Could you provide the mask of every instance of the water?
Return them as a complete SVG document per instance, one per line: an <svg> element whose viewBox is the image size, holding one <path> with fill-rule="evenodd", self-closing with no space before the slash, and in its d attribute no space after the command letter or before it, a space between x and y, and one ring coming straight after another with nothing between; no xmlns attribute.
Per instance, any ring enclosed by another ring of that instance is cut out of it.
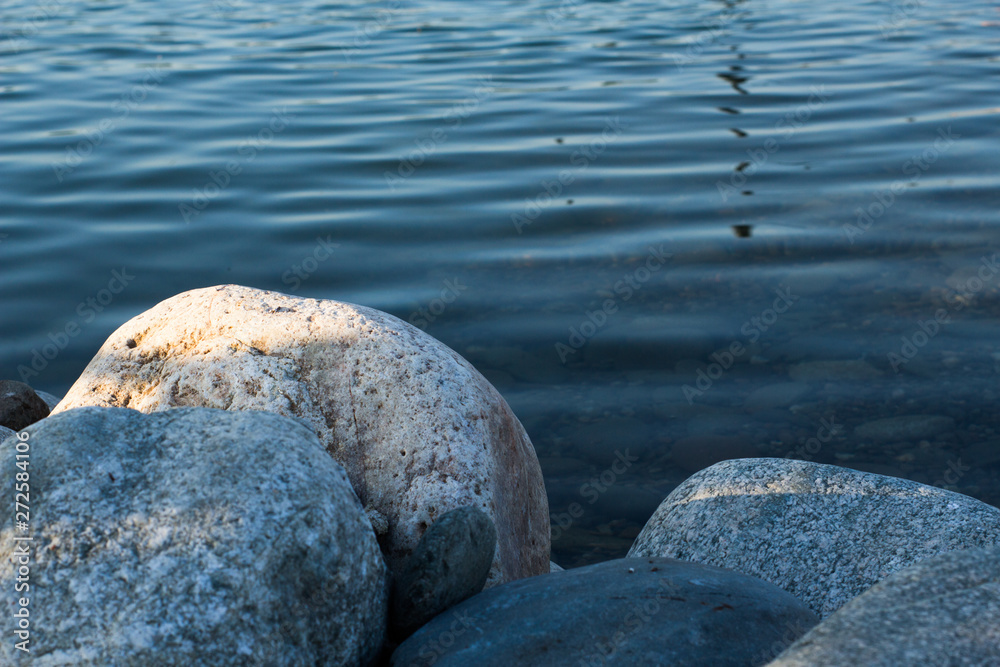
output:
<svg viewBox="0 0 1000 667"><path fill-rule="evenodd" d="M3 375L58 394L67 389L111 330L157 302L187 289L228 282L373 306L409 320L463 354L497 386L528 429L543 465L554 522L554 558L567 566L622 555L663 496L694 470L730 456L797 456L941 484L1000 506L1000 419L996 410L999 217L1000 10L990 2L695 2L499 0L484 2L132 2L6 2L0 10L0 365ZM893 433L870 421L909 416Z"/></svg>

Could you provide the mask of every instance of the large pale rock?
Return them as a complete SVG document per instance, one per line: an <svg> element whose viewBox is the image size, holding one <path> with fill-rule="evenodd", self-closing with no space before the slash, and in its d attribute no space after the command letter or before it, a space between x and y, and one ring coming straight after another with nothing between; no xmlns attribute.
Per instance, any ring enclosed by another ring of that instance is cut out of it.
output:
<svg viewBox="0 0 1000 667"><path fill-rule="evenodd" d="M773 647L784 648L819 621L805 604L784 591L760 579L705 565L669 559L647 558L615 560L518 581L490 589L441 614L400 645L392 655L392 667L510 667L574 667L592 665L631 667L674 665L714 667L761 665L774 656Z"/></svg>
<svg viewBox="0 0 1000 667"><path fill-rule="evenodd" d="M29 531L14 525L14 511L3 513L0 529L0 562L20 563L19 551L28 548L25 597L30 621L30 654L15 649L16 612L23 607L15 593L15 566L0 568L0 585L7 593L1 623L0 664L33 666L262 665L371 664L382 646L387 618L387 571L374 534L341 466L329 457L313 432L296 422L272 413L185 409L147 415L128 409L86 408L55 415L21 431L28 434ZM0 443L0 484L15 489L15 437ZM27 534L32 542L15 542Z"/></svg>
<svg viewBox="0 0 1000 667"><path fill-rule="evenodd" d="M1000 544L1000 510L966 496L910 481L833 466L801 461L765 458L723 461L688 478L665 499L635 541L629 556L664 556L712 564L757 576L781 587L809 604L820 615L825 617L890 574L918 561L943 552Z"/></svg>
<svg viewBox="0 0 1000 667"><path fill-rule="evenodd" d="M863 665L867 667L897 667L901 665L948 665L976 667L993 667L1000 664L1000 549L992 548L950 552L927 559L893 574L844 606L782 653L769 667L840 667L844 665Z"/></svg>
<svg viewBox="0 0 1000 667"><path fill-rule="evenodd" d="M335 301L306 299L232 285L189 291L167 300L123 325L108 339L54 412L85 405L117 406L152 412L179 406L200 406L236 410L267 410L307 420L333 457L344 465L357 494L372 515L385 518L388 532L379 540L393 571L400 569L429 525L450 509L477 506L493 518L499 541L487 586L549 571L549 519L542 474L529 438L503 398L466 360L418 329L380 311Z"/></svg>

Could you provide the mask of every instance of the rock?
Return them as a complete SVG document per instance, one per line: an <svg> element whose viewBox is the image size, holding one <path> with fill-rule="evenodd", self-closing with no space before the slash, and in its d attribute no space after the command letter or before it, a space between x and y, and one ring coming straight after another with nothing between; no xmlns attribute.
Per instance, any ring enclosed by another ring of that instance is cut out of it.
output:
<svg viewBox="0 0 1000 667"><path fill-rule="evenodd" d="M397 648L390 661L393 667L436 665L442 667L533 665L552 667L575 667L592 664L633 666L692 665L719 667L761 664L772 657L772 643L783 649L819 620L800 600L761 580L718 568L670 559L618 559L510 583L483 592L434 619Z"/></svg>
<svg viewBox="0 0 1000 667"><path fill-rule="evenodd" d="M60 399L52 394L36 389L35 392L38 397L41 398L48 407L50 411L54 409L56 405L60 402Z"/></svg>
<svg viewBox="0 0 1000 667"><path fill-rule="evenodd" d="M801 382L820 382L861 381L875 379L883 376L882 372L867 362L860 360L835 360L815 361L798 363L790 367L789 374L793 380Z"/></svg>
<svg viewBox="0 0 1000 667"><path fill-rule="evenodd" d="M1000 544L1000 510L963 495L902 479L854 471L841 467L793 460L764 458L724 461L696 474L677 487L663 502L641 532L628 554L635 557L662 556L707 563L757 576L778 585L805 602L824 617L892 573L922 559L947 551Z"/></svg>
<svg viewBox="0 0 1000 667"><path fill-rule="evenodd" d="M30 582L31 654L15 650L13 640L0 644L0 662L7 665L235 665L370 664L382 646L387 615L387 571L373 533L342 467L332 460L312 432L294 421L270 413L183 409L147 415L128 409L86 408L55 415L27 428L30 460ZM0 560L14 563L17 535L12 511L0 523ZM0 620L0 632L14 637L13 596ZM15 591L15 568L0 568L0 586ZM2 467L2 483L13 490L17 470L12 464ZM0 445L1 460L14 461L14 439Z"/></svg>
<svg viewBox="0 0 1000 667"><path fill-rule="evenodd" d="M398 571L412 554L425 530L447 511L466 506L477 506L491 516L498 534L498 546L487 585L548 572L550 542L547 501L541 471L528 436L502 397L472 366L450 349L411 325L381 311L333 301L301 298L232 285L193 290L168 299L123 325L105 343L54 412L85 405L118 406L153 412L180 406L216 407L231 410L265 410L307 420L333 457L343 465L363 506L374 509L387 519L388 533L380 542L392 571Z"/></svg>
<svg viewBox="0 0 1000 667"><path fill-rule="evenodd" d="M557 572L565 571L564 568L563 568L554 562L550 560L550 573Z"/></svg>
<svg viewBox="0 0 1000 667"><path fill-rule="evenodd" d="M896 667L900 665L962 665L988 667L1000 664L1000 549L993 548L950 552L929 558L893 574L844 606L782 653L769 667L839 667L843 665L864 665L868 667Z"/></svg>
<svg viewBox="0 0 1000 667"><path fill-rule="evenodd" d="M489 516L474 506L448 511L427 530L410 559L396 578L393 590L391 624L399 637L408 636L434 617L466 599L482 591L493 560L496 543L496 530Z"/></svg>
<svg viewBox="0 0 1000 667"><path fill-rule="evenodd" d="M758 456L758 450L744 438L732 436L694 436L677 440L673 445L671 452L671 458L674 463L685 472L694 472L710 466L722 460L753 457Z"/></svg>
<svg viewBox="0 0 1000 667"><path fill-rule="evenodd" d="M880 443L902 441L916 442L922 439L928 439L951 430L955 429L955 421L951 417L928 415L909 415L875 420L862 424L854 429L854 435L860 439Z"/></svg>
<svg viewBox="0 0 1000 667"><path fill-rule="evenodd" d="M0 426L18 431L48 416L50 411L43 400L25 383L9 380L1 380L0 385Z"/></svg>
<svg viewBox="0 0 1000 667"><path fill-rule="evenodd" d="M0 425L0 443L8 437L16 434L16 431Z"/></svg>

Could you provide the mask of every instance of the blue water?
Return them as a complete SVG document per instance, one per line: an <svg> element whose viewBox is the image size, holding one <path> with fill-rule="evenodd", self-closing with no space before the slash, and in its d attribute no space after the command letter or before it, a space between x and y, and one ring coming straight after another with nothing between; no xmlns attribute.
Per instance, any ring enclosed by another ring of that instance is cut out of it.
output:
<svg viewBox="0 0 1000 667"><path fill-rule="evenodd" d="M66 391L111 330L164 298L194 287L233 283L373 306L412 322L463 354L495 384L522 420L540 456L554 516L554 559L570 566L623 554L660 499L693 470L730 456L793 456L934 482L1000 506L1000 419L997 400L1000 186L1000 12L995 2L892 2L544 0L338 2L221 0L188 3L44 0L0 5L0 366L3 375L57 394ZM870 421L907 417L903 436L879 436ZM567 516L574 501L584 508L583 516Z"/></svg>

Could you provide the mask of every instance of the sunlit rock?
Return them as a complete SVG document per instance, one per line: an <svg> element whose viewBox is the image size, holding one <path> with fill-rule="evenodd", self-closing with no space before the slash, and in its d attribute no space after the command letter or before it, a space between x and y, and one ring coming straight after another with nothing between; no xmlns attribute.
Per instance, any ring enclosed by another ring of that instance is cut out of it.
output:
<svg viewBox="0 0 1000 667"><path fill-rule="evenodd" d="M502 397L471 365L446 346L412 326L384 312L340 302L299 298L230 284L190 291L171 298L131 320L111 335L54 412L86 405L117 406L152 412L180 406L198 406L237 410L266 410L306 420L329 452L344 466L361 502L385 518L389 530L379 540L394 571L408 558L428 526L447 511L464 506L479 507L493 519L499 540L487 586L549 571L549 514L541 472L530 440Z"/></svg>

